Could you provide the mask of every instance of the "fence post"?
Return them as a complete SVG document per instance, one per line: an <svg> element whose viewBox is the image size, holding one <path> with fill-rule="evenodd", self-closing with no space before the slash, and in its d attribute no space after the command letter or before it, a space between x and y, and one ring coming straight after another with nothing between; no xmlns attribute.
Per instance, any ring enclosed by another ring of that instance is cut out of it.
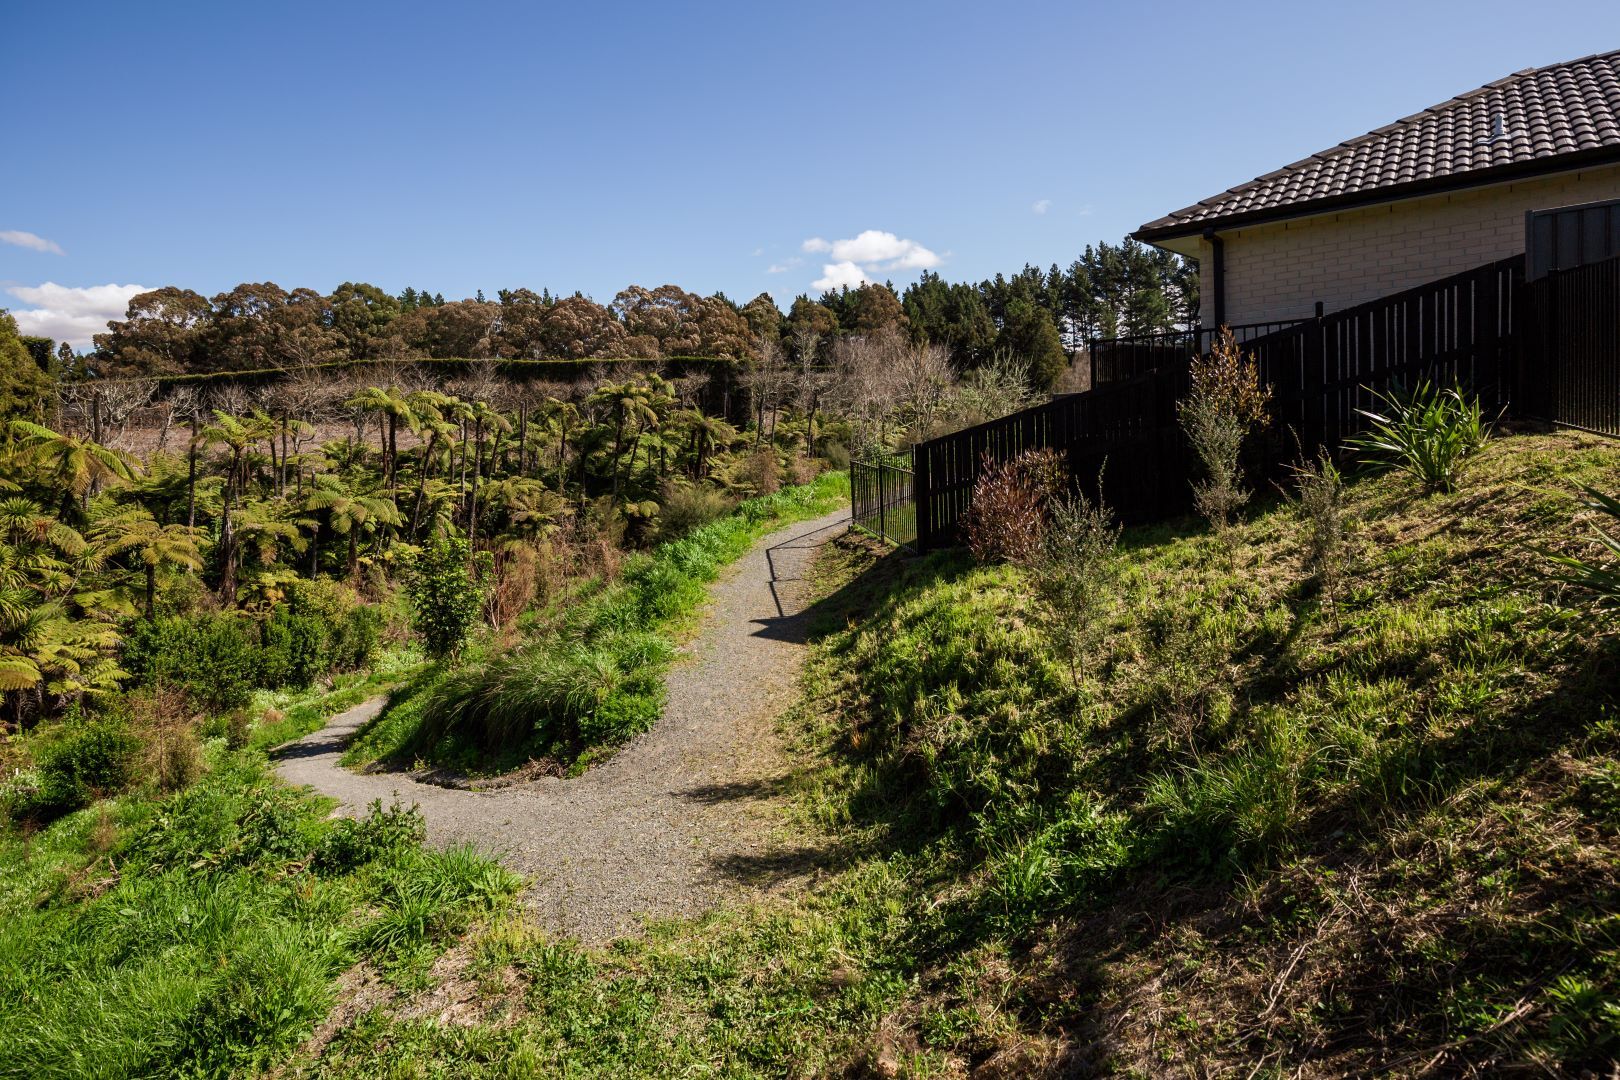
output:
<svg viewBox="0 0 1620 1080"><path fill-rule="evenodd" d="M876 465L878 496L877 502L878 508L879 535L887 540L889 536L886 527L885 505L887 501L887 474L889 467L886 463L880 462Z"/></svg>
<svg viewBox="0 0 1620 1080"><path fill-rule="evenodd" d="M912 447L913 501L917 527L916 550L920 554L930 549L933 542L931 517L929 456L918 444Z"/></svg>

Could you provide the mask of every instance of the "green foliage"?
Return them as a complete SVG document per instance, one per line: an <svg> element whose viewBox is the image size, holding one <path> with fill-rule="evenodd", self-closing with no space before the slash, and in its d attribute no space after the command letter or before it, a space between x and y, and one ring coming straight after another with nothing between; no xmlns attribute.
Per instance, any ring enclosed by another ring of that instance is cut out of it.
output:
<svg viewBox="0 0 1620 1080"><path fill-rule="evenodd" d="M1241 455L1244 442L1252 431L1266 422L1270 389L1260 383L1257 367L1242 353L1230 329L1222 329L1209 354L1195 358L1191 366L1191 388L1186 398L1177 403L1178 420L1203 469L1204 479L1194 484L1194 500L1198 510L1218 532L1224 531L1233 514L1246 504L1250 494L1243 485Z"/></svg>
<svg viewBox="0 0 1620 1080"><path fill-rule="evenodd" d="M312 866L324 873L348 873L376 860L420 844L426 839L426 829L420 810L415 806L403 807L396 803L385 809L379 799L371 804L365 817L340 819L315 848Z"/></svg>
<svg viewBox="0 0 1620 1080"><path fill-rule="evenodd" d="M39 788L31 806L19 807L20 815L64 813L87 804L96 798L120 792L136 778L136 760L141 747L140 741L116 720L99 719L86 722L68 722L65 734L44 748L38 756Z"/></svg>
<svg viewBox="0 0 1620 1080"><path fill-rule="evenodd" d="M487 553L481 553L475 560L464 537L444 536L430 543L412 562L407 591L413 605L412 621L428 655L436 660L451 657L461 649L478 618L484 602L485 590L483 580L489 569Z"/></svg>
<svg viewBox="0 0 1620 1080"><path fill-rule="evenodd" d="M1335 1066L1359 1073L1399 1060L1420 1065L1458 1038L1476 1040L1452 1061L1534 1062L1568 1072L1613 1056L1620 951L1607 931L1620 906L1606 873L1615 851L1615 641L1597 614L1558 608L1559 593L1506 536L1555 536L1566 527L1563 501L1542 498L1547 479L1612 490L1620 463L1611 446L1578 435L1495 440L1476 461L1476 491L1413 502L1392 476L1345 485L1327 468L1312 469L1321 506L1260 513L1219 539L1179 525L1126 531L1117 554L1114 602L1093 615L1081 662L1098 677L1073 688L1063 650L1041 618L1039 567L975 566L956 553L869 565L829 616L811 681L824 722L805 748L831 762L828 775L807 779L813 815L871 860L908 868L921 912L902 916L903 930L939 946L919 974L918 1009L984 1010L984 998L933 994L973 949L1036 950L1015 992L1018 1014L1075 1008L1105 1024L1155 1008L1194 1019L1121 1044L1120 1065L1152 1074L1154 1040L1191 1065L1216 1071L1272 1053L1290 1070L1297 1038L1381 1048ZM1304 602L1289 554L1342 562L1349 520L1372 535L1341 574L1336 612ZM1232 1051L1198 1033L1228 1016L1268 1013L1288 1028ZM1006 1047L1056 1028L1003 1014ZM940 1019L940 1037L962 1055L982 1053L984 1044ZM1108 986L1096 998L1066 996L1092 971L1107 971ZM1346 994L1337 978L1349 965L1366 990Z"/></svg>
<svg viewBox="0 0 1620 1080"><path fill-rule="evenodd" d="M1545 552L1552 565L1558 568L1553 576L1594 596L1606 606L1620 605L1620 539L1600 528L1593 528L1595 541L1608 558L1602 560ZM1587 496L1586 507L1620 523L1620 499L1587 486L1584 491Z"/></svg>
<svg viewBox="0 0 1620 1080"><path fill-rule="evenodd" d="M318 616L294 613L290 608L281 605L263 625L257 685L271 689L286 687L308 687L331 663L329 630Z"/></svg>
<svg viewBox="0 0 1620 1080"><path fill-rule="evenodd" d="M1370 429L1347 443L1375 464L1389 465L1417 479L1427 493L1454 491L1469 460L1483 448L1491 433L1492 424L1486 421L1478 397L1466 397L1455 386L1441 390L1426 380L1409 394L1374 395L1384 404L1385 413L1357 410L1370 421Z"/></svg>
<svg viewBox="0 0 1620 1080"><path fill-rule="evenodd" d="M44 367L36 362L19 334L15 318L0 308L0 423L13 419L43 419L45 405L51 390L50 379Z"/></svg>
<svg viewBox="0 0 1620 1080"><path fill-rule="evenodd" d="M1105 618L1112 595L1114 573L1113 558L1120 531L1106 507L1094 503L1079 493L1069 498L1055 500L1048 509L1048 526L1026 564L1032 594L1038 608L1040 624L1057 653L1065 660L1076 687L1080 681L1080 663Z"/></svg>
<svg viewBox="0 0 1620 1080"><path fill-rule="evenodd" d="M364 821L329 824L318 801L275 786L260 757L233 754L196 786L168 800L123 799L110 814L82 811L59 820L28 840L1 833L0 837L0 1076L55 1077L201 1076L258 1074L307 1037L332 1004L332 979L383 937L376 928L385 921L412 924L415 951L443 944L475 917L505 902L517 885L510 874L472 852L434 853L419 849L420 823L412 811L374 809ZM68 875L101 877L109 854L118 871L94 889L63 887ZM383 949L373 958L387 973L412 960L411 949Z"/></svg>
<svg viewBox="0 0 1620 1080"><path fill-rule="evenodd" d="M169 684L186 691L204 710L221 713L246 706L262 675L263 659L254 627L241 616L220 614L190 617L170 616L136 623L125 639L124 666L143 684ZM291 662L277 658L278 675L291 671Z"/></svg>

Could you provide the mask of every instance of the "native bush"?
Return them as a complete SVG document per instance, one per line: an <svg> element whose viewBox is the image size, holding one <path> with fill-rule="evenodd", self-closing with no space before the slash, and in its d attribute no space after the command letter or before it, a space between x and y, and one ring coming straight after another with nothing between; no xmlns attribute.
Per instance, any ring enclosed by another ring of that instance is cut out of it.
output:
<svg viewBox="0 0 1620 1080"><path fill-rule="evenodd" d="M446 536L433 541L413 559L406 588L413 605L412 621L429 656L438 659L450 658L461 649L480 614L484 601L484 581L489 574L491 561L487 552L473 557L466 539L456 536Z"/></svg>
<svg viewBox="0 0 1620 1080"><path fill-rule="evenodd" d="M173 616L137 622L125 641L124 664L141 684L169 684L185 690L201 708L211 712L223 712L246 705L261 676L261 651L250 623L240 617L221 614L186 617Z"/></svg>
<svg viewBox="0 0 1620 1080"><path fill-rule="evenodd" d="M1247 503L1251 493L1243 486L1241 459L1243 445L1251 431L1265 423L1271 390L1260 382L1257 368L1243 355L1230 330L1223 328L1210 353L1191 362L1191 393L1178 404L1178 419L1202 466L1205 478L1193 484L1196 508L1218 532L1224 532L1232 516Z"/></svg>
<svg viewBox="0 0 1620 1080"><path fill-rule="evenodd" d="M1331 603L1336 596L1343 577L1348 551L1351 524L1343 478L1330 456L1324 450L1316 460L1299 464L1293 469L1297 492L1295 509L1304 528L1300 546L1303 569L1324 597Z"/></svg>
<svg viewBox="0 0 1620 1080"><path fill-rule="evenodd" d="M1426 380L1409 394L1374 394L1388 413L1358 410L1370 423L1370 430L1349 440L1349 445L1363 454L1372 463L1390 466L1419 480L1426 493L1455 491L1469 460L1483 448L1491 434L1492 424L1486 420L1478 397L1467 397L1454 387L1441 390Z"/></svg>
<svg viewBox="0 0 1620 1080"><path fill-rule="evenodd" d="M381 800L373 800L364 818L341 818L315 848L312 865L323 873L347 873L390 853L413 847L426 839L426 828L420 810L414 805L405 807L396 803L384 809Z"/></svg>
<svg viewBox="0 0 1620 1080"><path fill-rule="evenodd" d="M318 616L296 613L288 606L282 604L262 626L259 684L268 689L308 687L329 665L329 637L327 627Z"/></svg>
<svg viewBox="0 0 1620 1080"><path fill-rule="evenodd" d="M974 487L970 505L963 517L962 526L968 547L978 561L1028 561L1038 549L1045 533L1047 507L1067 486L1067 471L1059 454L1049 448L1026 451L1010 461L995 461L986 455Z"/></svg>
<svg viewBox="0 0 1620 1080"><path fill-rule="evenodd" d="M666 540L678 539L730 513L734 503L713 486L686 484L670 484L663 490L662 509L659 518L659 536Z"/></svg>
<svg viewBox="0 0 1620 1080"><path fill-rule="evenodd" d="M120 792L135 779L136 767L142 748L140 741L117 719L98 719L85 724L67 722L70 731L39 754L38 769L40 781L35 810L43 813L68 811L87 804L97 797Z"/></svg>

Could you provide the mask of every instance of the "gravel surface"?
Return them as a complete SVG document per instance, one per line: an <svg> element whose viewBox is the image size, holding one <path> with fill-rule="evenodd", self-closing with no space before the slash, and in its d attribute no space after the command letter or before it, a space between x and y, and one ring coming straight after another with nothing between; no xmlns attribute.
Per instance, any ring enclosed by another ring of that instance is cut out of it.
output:
<svg viewBox="0 0 1620 1080"><path fill-rule="evenodd" d="M487 792L424 784L401 774L357 774L339 766L338 759L349 738L384 705L379 698L336 716L325 728L278 751L278 772L284 779L336 798L346 813L361 812L373 800L415 802L424 814L431 843L471 842L495 853L532 881L524 900L543 927L590 942L602 942L636 931L644 918L695 914L733 892L795 876L806 867L802 853L775 840L773 797L786 766L773 720L794 698L805 633L806 574L817 548L845 528L847 510L776 531L731 566L715 584L699 630L667 677L668 698L663 719L604 764L573 780L543 777Z"/></svg>

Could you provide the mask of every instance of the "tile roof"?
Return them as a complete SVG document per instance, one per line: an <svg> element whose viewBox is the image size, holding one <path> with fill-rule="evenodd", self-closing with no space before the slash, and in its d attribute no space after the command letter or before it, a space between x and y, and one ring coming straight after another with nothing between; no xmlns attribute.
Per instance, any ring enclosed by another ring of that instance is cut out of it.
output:
<svg viewBox="0 0 1620 1080"><path fill-rule="evenodd" d="M1319 207L1396 198L1431 186L1457 187L1490 182L1509 173L1554 171L1575 164L1566 155L1601 156L1612 150L1620 158L1620 49L1564 63L1521 71L1143 225L1136 236L1145 239L1184 235L1236 218L1245 221L1297 216Z"/></svg>

